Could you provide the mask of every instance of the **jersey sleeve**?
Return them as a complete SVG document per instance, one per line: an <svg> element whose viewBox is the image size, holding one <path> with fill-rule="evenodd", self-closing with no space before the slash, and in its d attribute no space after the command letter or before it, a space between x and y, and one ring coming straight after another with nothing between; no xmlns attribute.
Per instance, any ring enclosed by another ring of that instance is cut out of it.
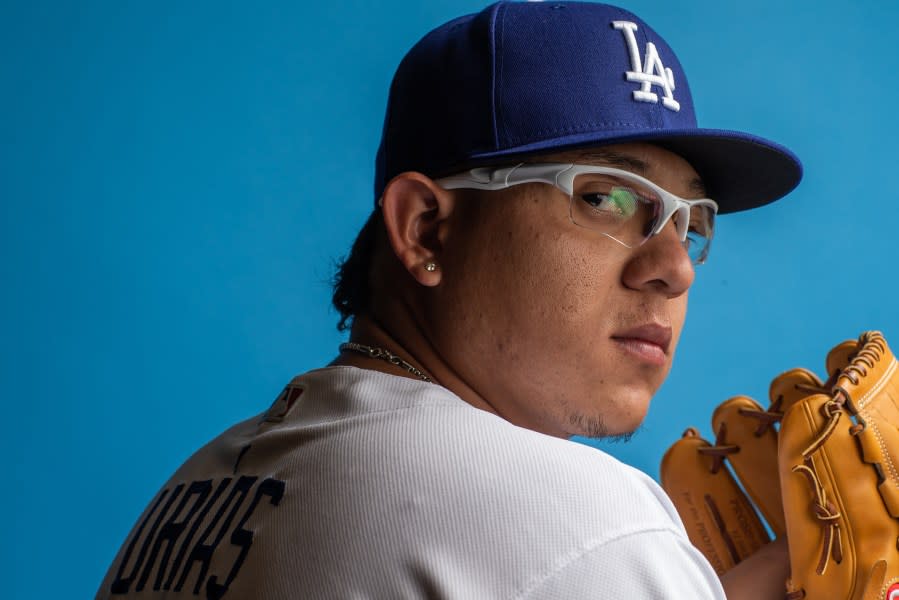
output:
<svg viewBox="0 0 899 600"><path fill-rule="evenodd" d="M560 559L548 572L537 576L516 598L520 600L538 600L564 598L575 600L594 598L631 598L677 600L725 600L725 594L717 575L705 559L686 538L670 530L662 529L625 535L595 546L587 546Z"/></svg>

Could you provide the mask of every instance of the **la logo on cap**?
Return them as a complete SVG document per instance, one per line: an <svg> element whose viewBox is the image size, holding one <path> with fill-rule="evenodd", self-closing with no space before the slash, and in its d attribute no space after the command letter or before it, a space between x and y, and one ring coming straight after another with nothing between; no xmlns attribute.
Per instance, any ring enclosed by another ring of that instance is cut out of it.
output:
<svg viewBox="0 0 899 600"><path fill-rule="evenodd" d="M663 92L662 103L665 107L676 112L680 110L680 104L674 99L673 92L675 88L674 77L672 70L664 66L658 53L656 46L651 42L647 42L644 60L641 61L635 33L638 27L635 23L628 21L613 21L612 26L623 33L629 52L632 70L625 72L627 81L642 83L640 89L633 91L633 97L635 101L658 104L659 99L658 95L652 91L652 86L658 86Z"/></svg>

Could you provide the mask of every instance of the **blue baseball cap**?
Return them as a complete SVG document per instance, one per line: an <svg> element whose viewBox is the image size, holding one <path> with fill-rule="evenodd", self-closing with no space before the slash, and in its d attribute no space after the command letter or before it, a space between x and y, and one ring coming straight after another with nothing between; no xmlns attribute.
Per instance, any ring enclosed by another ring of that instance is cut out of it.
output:
<svg viewBox="0 0 899 600"><path fill-rule="evenodd" d="M616 7L597 3L559 1L555 2L497 2L478 13L454 19L425 35L402 59L391 85L381 143L376 157L375 198L379 198L390 179L404 171L415 170L437 178L477 166L506 164L530 155L629 142L652 142L685 158L700 175L722 214L764 205L786 195L801 181L802 165L792 152L773 142L746 133L698 127L686 76L674 52L657 33L632 13Z"/></svg>

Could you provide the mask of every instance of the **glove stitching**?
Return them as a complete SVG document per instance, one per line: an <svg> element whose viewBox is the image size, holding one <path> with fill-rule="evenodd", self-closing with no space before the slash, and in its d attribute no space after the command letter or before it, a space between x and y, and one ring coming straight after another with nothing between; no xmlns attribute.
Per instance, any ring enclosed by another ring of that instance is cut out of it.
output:
<svg viewBox="0 0 899 600"><path fill-rule="evenodd" d="M897 362L895 358L893 358L889 366L884 374L867 393L863 395L858 404L859 410L863 409L881 390L884 386L891 378L897 366Z"/></svg>
<svg viewBox="0 0 899 600"><path fill-rule="evenodd" d="M897 472L888 452L887 446L876 423L872 420L869 425L877 439L882 454L892 479L895 481L898 479Z"/></svg>
<svg viewBox="0 0 899 600"><path fill-rule="evenodd" d="M857 557L855 551L857 542L853 539L855 531L851 527L847 512L847 505L841 494L846 488L842 485L837 484L837 471L829 455L834 450L830 447L822 448L820 460L823 469L826 475L825 483L829 484L831 498L828 502L827 509L832 515L834 541L832 547L832 556L837 564L841 564L844 558L844 547L848 549L853 564L857 564ZM844 535L846 543L841 542Z"/></svg>

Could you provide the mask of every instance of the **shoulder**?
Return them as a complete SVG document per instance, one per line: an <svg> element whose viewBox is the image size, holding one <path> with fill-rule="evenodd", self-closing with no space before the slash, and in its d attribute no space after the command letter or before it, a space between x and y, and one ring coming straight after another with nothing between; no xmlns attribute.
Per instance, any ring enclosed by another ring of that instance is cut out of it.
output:
<svg viewBox="0 0 899 600"><path fill-rule="evenodd" d="M232 543L216 543L209 573L199 575L192 590L213 584L212 573L237 595L260 595L260 584L275 595L352 596L361 591L377 597L518 597L522 598L589 597L598 589L604 597L617 597L622 589L654 590L680 579L692 590L710 569L690 545L663 492L649 477L596 449L522 429L467 404L441 387L347 367L311 372L292 381L265 412L228 430L189 459L150 504L121 551L105 585L143 586L153 569L177 574L175 588L196 577L189 561L149 555L144 564L130 567L129 558L140 548L157 547L165 532L178 533L176 557L204 550L212 537Z"/></svg>
<svg viewBox="0 0 899 600"><path fill-rule="evenodd" d="M292 446L296 455L315 453L329 480L338 480L349 471L353 474L351 485L360 493L397 499L397 489L408 492L399 499L414 497L443 511L466 513L468 521L480 519L505 522L509 513L532 528L542 526L566 535L612 537L643 528L666 528L682 534L681 524L665 494L651 478L598 449L524 429L486 411L476 409L442 387L413 380L349 368L323 370L305 379L309 397L296 425L307 443Z"/></svg>
<svg viewBox="0 0 899 600"><path fill-rule="evenodd" d="M597 591L601 591L601 597L618 598L663 598L670 600L724 599L724 592L718 577L701 555L684 537L663 529L642 531L612 539L605 542L571 550L567 555L560 556L552 567L533 575L515 597L516 599L573 598L593 597Z"/></svg>
<svg viewBox="0 0 899 600"><path fill-rule="evenodd" d="M393 540L391 547L417 553L420 562L434 544L450 551L433 573L454 565L472 581L485 576L484 587L538 597L555 597L540 591L580 577L581 585L596 584L598 574L584 579L580 571L586 568L605 575L613 574L622 585L647 585L661 589L678 579L708 588L718 581L693 549L668 498L652 478L595 448L517 427L495 415L473 408L443 388L388 376L365 395L383 394L378 410L344 424L342 441L334 440L343 457L328 470L332 475L350 465L366 465L366 469L351 469L355 476L347 489L366 499L366 513L353 521L357 531L371 531L371 538ZM647 564L658 559L670 568L651 569Z"/></svg>

